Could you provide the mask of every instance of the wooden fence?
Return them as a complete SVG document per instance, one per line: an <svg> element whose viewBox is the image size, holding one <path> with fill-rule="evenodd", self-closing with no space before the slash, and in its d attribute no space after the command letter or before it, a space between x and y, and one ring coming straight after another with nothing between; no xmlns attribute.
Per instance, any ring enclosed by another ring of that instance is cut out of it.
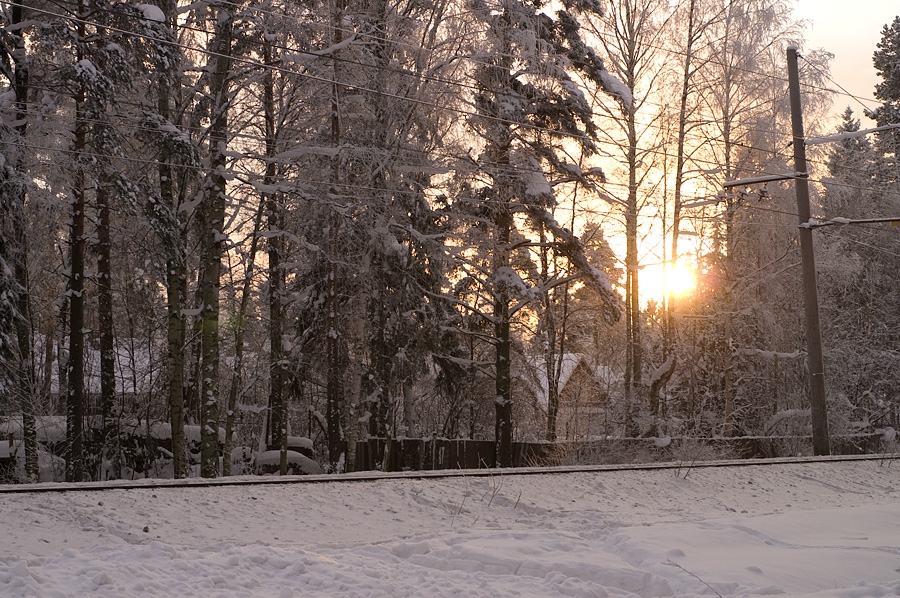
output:
<svg viewBox="0 0 900 598"><path fill-rule="evenodd" d="M787 436L783 437L748 437L703 439L687 438L674 438L663 441L652 438L621 438L575 442L539 443L513 443L513 467L554 465L635 463L661 461L700 461L718 458L767 458L798 455L812 455L812 437ZM493 441L455 439L395 439L372 438L356 443L355 471L374 470L388 471L491 468L496 464L496 447ZM882 436L877 434L831 437L831 454L869 454L882 452Z"/></svg>

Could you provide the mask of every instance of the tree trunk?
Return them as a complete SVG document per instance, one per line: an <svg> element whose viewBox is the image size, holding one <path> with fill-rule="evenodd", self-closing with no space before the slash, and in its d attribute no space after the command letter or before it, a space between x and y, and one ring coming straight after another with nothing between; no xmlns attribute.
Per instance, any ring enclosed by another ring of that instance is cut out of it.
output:
<svg viewBox="0 0 900 598"><path fill-rule="evenodd" d="M169 244L166 265L167 343L168 377L168 406L172 440L173 466L173 478L178 479L187 478L186 443L184 425L184 377L185 359L184 355L185 321L182 315L186 275L184 243L181 238L181 226L176 217L172 223L174 230L167 231L170 238L164 238L163 242ZM169 152L163 147L158 162L161 200L166 207L173 215L178 213L178 204L174 187L174 170L170 162ZM172 75L172 71L161 73L156 106L161 117L167 122L171 119L170 100L173 91L170 83ZM171 24L175 11L174 1L162 2L167 20Z"/></svg>
<svg viewBox="0 0 900 598"><path fill-rule="evenodd" d="M201 431L201 477L218 477L219 442L218 438L220 382L219 375L219 350L220 280L225 239L224 220L226 189L225 168L228 137L229 85L233 28L232 15L224 8L219 6L212 10L215 23L215 36L211 45L210 71L211 123L209 134L209 171L205 184L206 190L203 228L203 285L201 291L201 379L200 383Z"/></svg>
<svg viewBox="0 0 900 598"><path fill-rule="evenodd" d="M100 385L103 427L103 457L116 465L120 460L120 452L118 443L117 418L115 411L115 355L113 323L114 322L111 280L111 247L110 228L109 181L103 180L96 190L96 199L98 214L97 232L98 238L97 275L99 343L100 355Z"/></svg>
<svg viewBox="0 0 900 598"><path fill-rule="evenodd" d="M349 394L350 400L346 438L346 460L345 471L351 472L355 470L356 464L356 444L360 436L359 424L360 412L365 407L366 391L362 381L365 373L364 360L366 349L368 316L367 309L369 302L369 287L364 285L355 300L356 306L354 310L352 326L353 330L354 356L349 368L350 385ZM371 260L371 246L368 246L363 256L360 270L365 278L369 271Z"/></svg>
<svg viewBox="0 0 900 598"><path fill-rule="evenodd" d="M544 366L547 384L547 418L546 441L553 442L557 441L557 423L559 408L559 388L560 368L563 358L561 342L558 342L555 314L553 307L553 291L548 290L544 292L542 297L544 310L542 326L546 337L546 345L544 355ZM545 227L541 225L540 232L541 254L541 282L549 281L551 275L549 265L550 260Z"/></svg>
<svg viewBox="0 0 900 598"><path fill-rule="evenodd" d="M270 381L267 440L267 449L276 446L281 450L280 475L287 475L288 396L286 390L287 374L283 344L284 318L282 303L285 284L284 273L281 263L284 241L282 236L283 214L276 193L267 193L264 198L269 235L267 239L268 273L269 334L270 348ZM264 183L270 185L276 182L277 166L273 159L277 152L277 135L275 109L274 76L270 69L264 76L264 118L267 162ZM267 42L264 46L264 59L267 65L273 64L272 45Z"/></svg>
<svg viewBox="0 0 900 598"><path fill-rule="evenodd" d="M496 466L501 467L512 467L512 407L511 384L511 342L510 331L509 294L503 282L495 291L495 300L493 312L495 341L496 345L495 362L495 426ZM495 250L495 262L493 270L496 274L502 268L509 268L510 260L509 250L512 220L508 205L501 201L496 219L497 235L497 242Z"/></svg>
<svg viewBox="0 0 900 598"><path fill-rule="evenodd" d="M340 252L340 234L343 222L342 216L335 205L329 217L328 233L329 257L326 286L326 353L327 365L326 396L326 414L327 436L330 471L337 473L343 472L345 466L344 437L342 422L343 392L343 365L341 357L342 330L339 313L340 309L338 293L340 288L339 277L338 256ZM332 87L331 121L332 145L339 150L341 143L340 101L340 86L336 83ZM334 31L333 43L336 47L342 40L343 1L337 0L333 15ZM334 197L340 197L341 165L341 153L337 152L332 160L332 193ZM333 60L334 81L339 81L338 60Z"/></svg>
<svg viewBox="0 0 900 598"><path fill-rule="evenodd" d="M330 470L336 474L344 470L344 444L341 412L343 400L343 365L341 357L341 326L339 313L340 307L338 299L339 278L338 258L340 230L342 223L341 215L335 208L329 216L329 260L326 287L326 349L327 369L326 392L326 418L328 447Z"/></svg>
<svg viewBox="0 0 900 598"><path fill-rule="evenodd" d="M75 142L73 150L76 164L73 178L69 243L71 252L67 294L70 308L69 353L66 367L68 380L66 409L67 423L66 448L66 481L82 481L84 477L84 404L85 400L84 373L84 305L85 239L86 175L83 165L78 162L86 147L88 125L85 106L86 94L83 83L79 85L75 98ZM84 23L78 23L78 39L84 39L86 34ZM76 61L81 61L84 57L80 44L76 53ZM85 7L79 2L79 14L83 14Z"/></svg>
<svg viewBox="0 0 900 598"><path fill-rule="evenodd" d="M682 77L682 86L679 106L673 212L672 217L672 235L669 273L674 273L679 259L678 246L681 222L682 200L682 190L686 164L685 147L686 143L689 95L693 72L694 47L699 38L699 32L695 24L696 0L690 0L688 4L688 21ZM675 294L671 289L666 304L666 317L663 335L663 359L668 363L671 354L672 360L666 374L651 391L651 396L658 401L659 392L664 392L667 383L677 368L676 339L676 325L675 312L677 303Z"/></svg>
<svg viewBox="0 0 900 598"><path fill-rule="evenodd" d="M281 253L283 249L283 238L278 234L268 236L268 264L269 294L268 298L270 313L269 329L270 351L270 374L271 378L269 400L271 443L281 448L283 455L280 471L283 475L287 473L286 446L288 405L286 388L287 372L285 366L285 356L283 344L284 316L282 304L285 283L283 269L281 265ZM271 194L267 199L268 213L268 232L279 233L283 227L280 206ZM274 171L274 164L270 163L271 167Z"/></svg>
<svg viewBox="0 0 900 598"><path fill-rule="evenodd" d="M187 477L186 445L184 423L184 355L183 351L185 331L185 321L181 314L183 302L182 287L186 274L183 260L169 258L166 264L167 335L169 372L168 391L168 402L170 422L172 434L173 472L174 478L179 479Z"/></svg>
<svg viewBox="0 0 900 598"><path fill-rule="evenodd" d="M85 173L79 166L75 176L71 211L72 215L69 242L71 247L70 272L67 292L69 296L69 335L68 358L66 364L66 376L68 381L66 410L67 420L66 481L82 481L84 476L84 456L83 452L84 430L84 404L85 400L84 373L84 294L85 244L85 196L84 181ZM83 140L83 134L79 134L76 139Z"/></svg>
<svg viewBox="0 0 900 598"><path fill-rule="evenodd" d="M35 378L31 332L31 317L27 263L28 250L25 211L26 187L23 181L27 173L26 154L24 147L27 132L29 75L24 37L18 30L15 34L16 50L13 54L15 72L13 81L15 93L16 119L18 123L15 128L21 145L15 164L15 172L20 177L15 186L15 195L12 199L14 213L12 217L13 233L13 274L19 288L16 300L18 315L15 325L18 349L17 355L18 363L16 368L20 375L19 381L20 405L23 421L23 440L25 451L25 476L27 482L38 482L39 476L38 447L35 414L36 409L37 387ZM15 2L12 6L12 26L24 22L23 6Z"/></svg>
<svg viewBox="0 0 900 598"><path fill-rule="evenodd" d="M636 184L633 179L630 184L628 202L626 210L626 287L625 309L626 327L626 360L625 383L626 423L626 435L631 436L640 435L637 421L640 390L642 382L642 354L638 276L637 231L637 207ZM629 151L629 158L633 158L633 146ZM634 178L634 167L629 175Z"/></svg>
<svg viewBox="0 0 900 598"><path fill-rule="evenodd" d="M735 276L735 239L734 219L739 200L729 196L726 200L725 227L725 254L723 262L724 270L724 307L722 350L725 358L725 364L723 370L723 382L724 416L723 435L727 437L732 436L734 431L734 399L736 395L734 372L734 353L732 349L733 323L733 284ZM726 68L723 80L724 96L725 100L722 114L724 154L724 180L734 179L732 159L733 144L732 135L733 116L731 101L734 83L730 69ZM723 45L728 50L731 28L731 20L729 17Z"/></svg>
<svg viewBox="0 0 900 598"><path fill-rule="evenodd" d="M510 306L509 290L504 282L495 281L493 292L493 314L495 353L495 463L497 467L512 467L512 424ZM512 137L509 130L498 127L497 135L489 141L494 164L501 170L493 178L493 191L498 206L493 210L494 227L496 236L493 251L492 274L496 277L501 270L510 268L510 243L513 221L511 210L511 185L508 179L509 174L503 170L509 168ZM510 34L513 20L508 8L504 7L500 40L501 55L491 69L489 81L496 86L491 92L495 94L496 114L491 115L501 119L516 118L498 95L513 88L510 72L512 67Z"/></svg>
<svg viewBox="0 0 900 598"><path fill-rule="evenodd" d="M237 320L235 331L235 351L234 374L230 388L227 402L225 430L225 440L223 454L223 475L231 476L230 456L233 446L232 437L235 421L235 410L237 406L237 399L243 385L244 328L244 319L248 308L258 246L259 234L263 213L266 207L265 201L261 201L254 221L251 241L240 302L236 316Z"/></svg>

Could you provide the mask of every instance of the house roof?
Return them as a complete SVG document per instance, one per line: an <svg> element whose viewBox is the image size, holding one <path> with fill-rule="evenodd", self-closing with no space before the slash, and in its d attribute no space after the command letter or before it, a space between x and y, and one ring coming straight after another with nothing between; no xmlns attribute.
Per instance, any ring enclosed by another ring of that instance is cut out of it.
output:
<svg viewBox="0 0 900 598"><path fill-rule="evenodd" d="M541 405L546 407L548 403L549 385L544 356L530 356L525 359L527 366L526 370L521 377L528 386ZM559 383L559 392L563 391L575 372L580 366L586 368L590 375L594 375L590 364L586 356L580 353L564 353L560 362Z"/></svg>

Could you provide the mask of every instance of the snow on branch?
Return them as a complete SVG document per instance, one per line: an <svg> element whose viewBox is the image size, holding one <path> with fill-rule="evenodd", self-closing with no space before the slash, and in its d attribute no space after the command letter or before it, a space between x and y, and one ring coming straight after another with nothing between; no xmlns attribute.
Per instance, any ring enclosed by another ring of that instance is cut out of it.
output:
<svg viewBox="0 0 900 598"><path fill-rule="evenodd" d="M750 348L745 348L737 350L740 354L748 356L758 356L766 358L792 359L796 359L801 357L805 357L806 353L801 351L796 351L788 353Z"/></svg>
<svg viewBox="0 0 900 598"><path fill-rule="evenodd" d="M650 384L652 386L656 384L666 376L670 374L674 366L675 354L673 351L668 357L665 362L655 369L651 375Z"/></svg>
<svg viewBox="0 0 900 598"><path fill-rule="evenodd" d="M340 147L326 146L301 146L296 148L284 151L270 158L270 162L284 162L304 157L308 155L315 155L328 157L332 157L338 154L341 149Z"/></svg>
<svg viewBox="0 0 900 598"><path fill-rule="evenodd" d="M144 19L161 23L165 23L166 19L165 15L159 7L151 4L137 4L136 7L138 9L143 13Z"/></svg>
<svg viewBox="0 0 900 598"><path fill-rule="evenodd" d="M528 197L535 198L545 196L552 196L552 190L542 169L539 163L530 155L523 157L516 155L512 158L519 157L519 161L525 167L521 169L520 175L524 184L524 194Z"/></svg>
<svg viewBox="0 0 900 598"><path fill-rule="evenodd" d="M710 205L714 205L719 204L722 200L720 197L715 199L703 200L693 202L685 203L681 205L681 209L691 209Z"/></svg>
<svg viewBox="0 0 900 598"><path fill-rule="evenodd" d="M823 221L812 218L808 221L800 224L800 228L818 228L835 225L867 224L884 223L889 223L896 227L900 222L900 216L896 217L890 217L859 219L849 219L845 217L836 217Z"/></svg>
<svg viewBox="0 0 900 598"><path fill-rule="evenodd" d="M333 54L350 46L356 39L356 35L355 34L343 40L324 49L310 52L310 54L321 57Z"/></svg>
<svg viewBox="0 0 900 598"><path fill-rule="evenodd" d="M553 217L546 210L533 206L528 206L528 213L534 220L543 224L552 234L556 243L557 251L568 259L583 276L586 284L595 290L600 294L603 306L602 310L604 319L610 323L618 320L621 315L620 298L612 289L610 282L604 272L590 264L579 241L571 232L559 225Z"/></svg>
<svg viewBox="0 0 900 598"><path fill-rule="evenodd" d="M613 75L604 69L599 74L604 90L615 98L629 111L633 108L634 100L630 89L623 83Z"/></svg>

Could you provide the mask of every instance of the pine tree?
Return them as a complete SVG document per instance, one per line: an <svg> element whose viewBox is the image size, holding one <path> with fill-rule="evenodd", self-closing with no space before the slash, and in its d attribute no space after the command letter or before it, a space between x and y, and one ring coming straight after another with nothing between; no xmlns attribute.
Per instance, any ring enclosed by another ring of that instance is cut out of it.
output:
<svg viewBox="0 0 900 598"><path fill-rule="evenodd" d="M897 319L895 306L899 300L896 255L899 249L894 228L886 225L874 225L869 227L852 226L840 231L822 230L819 251L823 257L819 262L822 318L830 389L845 399L834 406L836 426L855 430L864 424L874 428L897 424L900 411L890 373L900 366L895 352ZM895 130L880 131L873 143L868 136L846 138L830 147L827 164L830 176L824 179L825 191L823 205L826 217L858 219L895 216L900 208L900 195L896 190L898 175L897 151L900 147L900 137ZM881 80L876 86L875 95L883 104L867 114L880 126L900 123L900 21L900 16L884 28L873 61ZM858 132L861 124L848 107L843 114L837 133Z"/></svg>
<svg viewBox="0 0 900 598"><path fill-rule="evenodd" d="M889 25L885 25L882 30L882 37L873 58L875 69L881 80L876 86L874 96L883 103L868 115L880 126L900 124L900 15ZM895 183L900 180L900 130L890 130L878 133L878 145L883 161L879 178L886 183Z"/></svg>
<svg viewBox="0 0 900 598"><path fill-rule="evenodd" d="M714 58L706 64L703 73L707 85L703 101L709 106L711 121L707 134L713 142L709 145L724 180L731 180L762 171L779 172L787 168L774 149L782 139L774 123L785 116L784 102L787 95L783 81L774 76L761 79L754 71L781 59L780 54L772 54L779 45L773 43L774 38L785 44L792 39L796 25L790 18L788 8L783 2L766 0L742 0L727 3L715 26L706 31ZM737 292L742 278L759 276L758 265L769 260L752 255L751 246L743 238L758 231L746 222L756 217L745 209L751 197L741 191L722 195L724 208L720 224L714 232L716 248L708 256L721 280L716 289L718 310L715 346L716 354L709 359L720 368L721 383L716 398L724 415L722 434L730 437L738 432L737 412L739 405L742 361L739 349L744 332L753 329L738 320L741 312L737 307L749 295ZM761 246L764 251L771 250L771 246ZM741 255L745 247L749 253Z"/></svg>

